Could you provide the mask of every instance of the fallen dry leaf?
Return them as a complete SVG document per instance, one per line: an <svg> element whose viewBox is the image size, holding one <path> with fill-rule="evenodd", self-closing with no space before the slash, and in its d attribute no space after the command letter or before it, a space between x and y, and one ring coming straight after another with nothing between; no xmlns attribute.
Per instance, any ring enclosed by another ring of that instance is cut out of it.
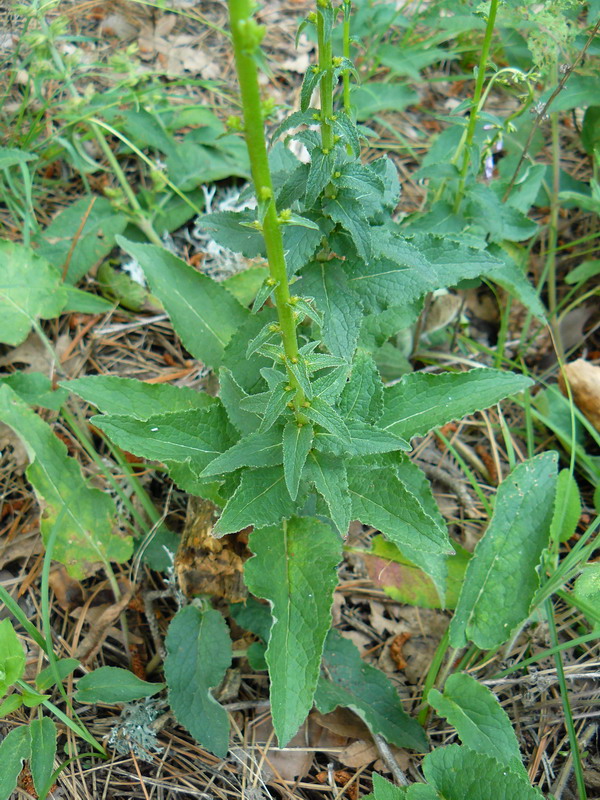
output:
<svg viewBox="0 0 600 800"><path fill-rule="evenodd" d="M55 564L51 570L49 578L49 584L60 607L66 611L70 611L82 605L85 601L85 591L81 583L68 575L65 567L60 564Z"/></svg>
<svg viewBox="0 0 600 800"><path fill-rule="evenodd" d="M576 405L596 429L600 432L600 366L594 365L582 359L577 360L564 366L564 370ZM559 375L559 386L562 393L568 397L565 382L565 377L561 371Z"/></svg>
<svg viewBox="0 0 600 800"><path fill-rule="evenodd" d="M346 766L354 769L358 769L371 763L379 757L379 753L375 745L372 740L365 741L361 740L352 743L337 755L338 760Z"/></svg>

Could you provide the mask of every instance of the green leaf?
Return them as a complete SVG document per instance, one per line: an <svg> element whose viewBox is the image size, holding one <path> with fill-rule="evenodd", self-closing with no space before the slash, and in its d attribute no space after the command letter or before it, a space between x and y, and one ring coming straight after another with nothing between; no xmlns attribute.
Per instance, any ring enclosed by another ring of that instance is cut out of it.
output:
<svg viewBox="0 0 600 800"><path fill-rule="evenodd" d="M353 361L350 378L341 395L339 404L340 410L344 417L356 418L371 423L376 423L382 415L383 409L383 386L375 364L370 354L363 350L358 350Z"/></svg>
<svg viewBox="0 0 600 800"><path fill-rule="evenodd" d="M270 276L267 267L253 266L245 269L226 278L222 283L232 295L244 306L248 306L252 303L264 281Z"/></svg>
<svg viewBox="0 0 600 800"><path fill-rule="evenodd" d="M337 583L337 566L342 557L341 539L325 524L307 517L294 517L289 522L251 533L249 546L256 555L245 564L245 579L249 589L256 596L269 600L272 607L273 620L266 657L271 681L271 708L274 726L280 746L284 746L293 737L311 709L317 684L324 641L331 624L331 609L334 589Z"/></svg>
<svg viewBox="0 0 600 800"><path fill-rule="evenodd" d="M445 373L437 375L426 373L413 373L403 376L399 383L384 390L384 412L378 423L380 427L406 439L424 435L431 429L488 407L511 395L524 390L533 384L532 380L525 376L489 368L478 368L462 373Z"/></svg>
<svg viewBox="0 0 600 800"><path fill-rule="evenodd" d="M407 790L405 787L397 786L376 773L372 773L373 790L373 794L365 796L362 800L405 800ZM435 795L432 800L438 800L437 795Z"/></svg>
<svg viewBox="0 0 600 800"><path fill-rule="evenodd" d="M485 650L497 647L509 639L512 633L528 616L534 594L539 585L538 567L543 549L547 546L552 516L557 476L557 453L547 452L518 465L499 487L492 518L485 534L478 544L468 567L458 605L450 627L450 640L453 647L464 647L468 640Z"/></svg>
<svg viewBox="0 0 600 800"><path fill-rule="evenodd" d="M45 797L52 785L54 774L54 760L57 748L57 729L55 724L49 717L42 717L31 721L29 725L31 738L31 757L30 764L33 781L38 796Z"/></svg>
<svg viewBox="0 0 600 800"><path fill-rule="evenodd" d="M8 688L23 676L25 665L25 654L22 646L9 619L5 619L0 622L0 697L6 694Z"/></svg>
<svg viewBox="0 0 600 800"><path fill-rule="evenodd" d="M319 433L315 439L315 446L322 450L338 455L355 456L363 456L405 450L410 450L410 445L404 440L389 432L378 428L360 420L348 419L346 425L349 435L349 440L342 442L336 436L326 433Z"/></svg>
<svg viewBox="0 0 600 800"><path fill-rule="evenodd" d="M408 550L407 554L412 561L415 549L424 553L452 553L447 533L439 528L435 521L426 513L418 499L411 493L391 470L367 470L354 467L349 473L349 484L354 518L377 529L402 550ZM420 559L416 563L424 569Z"/></svg>
<svg viewBox="0 0 600 800"><path fill-rule="evenodd" d="M457 554L450 556L439 556L427 554L430 575L437 566L431 562L437 560L442 563L436 568L441 577L434 582L423 570L419 568L397 547L382 536L374 536L371 545L371 551L360 553L369 575L375 586L381 589L398 603L427 608L438 608L455 609L464 579L467 563L472 555L453 540L451 542ZM446 587L442 580L447 574ZM440 592L445 595L442 602Z"/></svg>
<svg viewBox="0 0 600 800"><path fill-rule="evenodd" d="M283 431L283 461L285 482L292 499L296 500L298 493L301 475L313 440L313 429L311 425L299 425L294 421L289 421Z"/></svg>
<svg viewBox="0 0 600 800"><path fill-rule="evenodd" d="M186 606L177 613L170 624L165 643L167 651L165 662L165 676L169 689L169 701L175 717L194 737L204 747L222 759L227 755L229 741L229 719L226 711L213 697L211 690L219 686L231 664L232 654L231 641L227 625L221 613L213 609L202 611L194 606Z"/></svg>
<svg viewBox="0 0 600 800"><path fill-rule="evenodd" d="M423 772L428 781L444 800L500 800L544 800L540 791L530 785L528 780L510 771L495 759L458 745L437 748L425 757L423 764ZM419 797L409 793L408 798Z"/></svg>
<svg viewBox="0 0 600 800"><path fill-rule="evenodd" d="M323 667L315 696L315 704L321 713L329 713L339 706L352 709L367 725L372 733L381 735L389 742L397 746L422 751L427 749L427 740L421 726L406 714L395 689L384 673L363 661L355 645L335 630L331 630L328 634L323 655Z"/></svg>
<svg viewBox="0 0 600 800"><path fill-rule="evenodd" d="M58 674L58 678L62 681L76 669L81 664L76 658L64 658L56 661L54 665L56 669L53 669L52 665L47 667L37 674L35 680L35 684L38 691L43 692L57 684L56 672Z"/></svg>
<svg viewBox="0 0 600 800"><path fill-rule="evenodd" d="M15 372L0 378L0 384L6 384L23 400L29 405L38 406L58 411L64 403L69 393L64 389L55 390L51 380L43 374L35 372L26 373L22 372Z"/></svg>
<svg viewBox="0 0 600 800"><path fill-rule="evenodd" d="M306 112L309 107L313 92L315 90L326 73L326 70L319 70L319 68L315 66L316 67L309 67L305 74L301 89L300 106L301 112Z"/></svg>
<svg viewBox="0 0 600 800"><path fill-rule="evenodd" d="M600 585L600 563L594 562L584 566L581 573L575 582L573 589L573 595L577 602L581 604L581 609L588 619L591 625L596 629L600 628Z"/></svg>
<svg viewBox="0 0 600 800"><path fill-rule="evenodd" d="M290 278L303 266L310 261L315 251L320 245L323 234L321 230L309 229L303 228L299 226L285 226L283 229L283 237L284 249L287 273Z"/></svg>
<svg viewBox="0 0 600 800"><path fill-rule="evenodd" d="M230 422L243 434L247 434L255 431L259 420L256 414L243 410L240 406L241 401L248 396L235 380L230 370L222 366L219 372L219 396L227 412Z"/></svg>
<svg viewBox="0 0 600 800"><path fill-rule="evenodd" d="M223 361L225 347L241 324L250 314L225 288L166 250L155 245L136 244L118 236L117 242L128 254L135 258L143 269L153 293L160 299L184 345L194 357L211 367L218 367Z"/></svg>
<svg viewBox="0 0 600 800"><path fill-rule="evenodd" d="M133 540L113 533L115 510L114 502L108 494L88 486L82 475L79 464L68 456L65 444L55 436L51 428L36 414L7 386L0 386L0 419L8 425L23 439L32 462L27 470L27 475L35 490L42 508L41 531L45 544L56 526L56 536L52 557L66 566L69 574L78 579L85 577L89 563L115 561L121 564L131 556Z"/></svg>
<svg viewBox="0 0 600 800"><path fill-rule="evenodd" d="M126 215L114 209L107 198L96 196L92 198L88 196L80 199L59 213L52 222L37 239L38 255L46 259L58 270L62 270L70 254L69 268L66 277L66 283L74 284L96 264L100 262L108 255L115 245L116 236L124 231L128 223ZM74 246L74 236L77 231L78 235ZM85 225L81 226L85 218Z"/></svg>
<svg viewBox="0 0 600 800"><path fill-rule="evenodd" d="M16 165L19 165L38 158L35 154L24 151L19 149L13 148L0 147L0 170L4 170Z"/></svg>
<svg viewBox="0 0 600 800"><path fill-rule="evenodd" d="M226 135L217 140L213 139L210 146L188 140L178 141L175 148L167 157L166 162L168 177L181 191L187 193L201 185L229 178L233 176L249 179L249 170L247 150L244 141L234 135Z"/></svg>
<svg viewBox="0 0 600 800"><path fill-rule="evenodd" d="M334 134L340 136L341 141L349 145L354 156L357 157L360 155L360 140L356 125L345 112L337 111L335 115L336 118L333 123Z"/></svg>
<svg viewBox="0 0 600 800"><path fill-rule="evenodd" d="M571 284L583 284L588 280L600 274L600 260L587 260L582 262L565 276L565 283Z"/></svg>
<svg viewBox="0 0 600 800"><path fill-rule="evenodd" d="M313 422L319 425L334 436L339 438L344 442L350 443L350 437L348 429L344 421L337 411L328 403L320 397L314 397L309 407L303 409L303 414Z"/></svg>
<svg viewBox="0 0 600 800"><path fill-rule="evenodd" d="M351 87L351 103L355 107L357 119L363 121L374 116L382 111L391 110L398 112L410 105L418 102L418 94L404 83L392 83L370 82L371 83Z"/></svg>
<svg viewBox="0 0 600 800"><path fill-rule="evenodd" d="M244 437L231 447L212 461L201 473L201 477L223 474L234 471L242 467L266 467L282 463L283 458L282 451L281 428L271 429L265 433L259 432L252 433Z"/></svg>
<svg viewBox="0 0 600 800"><path fill-rule="evenodd" d="M303 392L308 400L312 399L313 395L311 382L308 370L308 366L306 360L301 355L297 361L288 360L287 363L289 370L296 379Z"/></svg>
<svg viewBox="0 0 600 800"><path fill-rule="evenodd" d="M582 507L578 485L569 469L563 469L558 474L554 512L552 519L550 531L550 541L563 543L569 540L575 533L582 511Z"/></svg>
<svg viewBox="0 0 600 800"><path fill-rule="evenodd" d="M523 766L518 742L509 718L491 691L469 675L462 673L456 673L447 678L442 695L437 689L431 689L427 697L427 702L456 729L463 744L470 749L493 758L519 775L526 777L527 773Z"/></svg>
<svg viewBox="0 0 600 800"><path fill-rule="evenodd" d="M331 182L335 161L335 152L324 153L321 148L315 148L311 153L311 160L306 185L304 203L307 208L312 208L316 203L317 199L326 186Z"/></svg>
<svg viewBox="0 0 600 800"><path fill-rule="evenodd" d="M553 100L549 108L550 112L566 111L576 108L582 108L594 105L594 102L600 94L600 78L597 73L585 75L575 73L570 76L564 87ZM544 105L552 94L556 87L551 87L541 95L539 102Z"/></svg>
<svg viewBox="0 0 600 800"><path fill-rule="evenodd" d="M27 725L12 728L0 744L0 800L9 800L16 786L24 761L30 757L31 751L31 744L30 731Z"/></svg>
<svg viewBox="0 0 600 800"><path fill-rule="evenodd" d="M264 242L259 231L247 227L243 224L255 221L255 212L246 211L238 212L227 211L204 215L198 219L197 226L208 232L218 244L235 252L239 252L247 258L253 258L264 255Z"/></svg>
<svg viewBox="0 0 600 800"><path fill-rule="evenodd" d="M234 433L227 419L224 408L216 403L205 409L181 411L149 417L146 421L123 416L96 416L92 418L92 423L102 430L121 448L144 458L161 461L185 462L188 458L192 469L199 474L211 461L230 447L234 440Z"/></svg>
<svg viewBox="0 0 600 800"><path fill-rule="evenodd" d="M114 310L115 304L98 295L78 289L72 286L66 285L64 288L66 292L66 301L63 309L63 313L69 313L73 312L87 314L105 314Z"/></svg>
<svg viewBox="0 0 600 800"><path fill-rule="evenodd" d="M355 349L361 322L362 305L358 296L351 286L345 273L338 261L333 260L326 263L316 262L308 265L302 272L301 282L298 289L303 294L314 298L318 309L324 313L321 331L324 343L331 353L350 361Z"/></svg>
<svg viewBox="0 0 600 800"><path fill-rule="evenodd" d="M11 715L23 705L23 699L21 695L17 693L13 693L0 703L0 720Z"/></svg>
<svg viewBox="0 0 600 800"><path fill-rule="evenodd" d="M262 434L268 431L286 409L288 402L290 402L291 393L287 391L286 387L288 386L287 381L275 385L269 394L267 402L259 429Z"/></svg>
<svg viewBox="0 0 600 800"><path fill-rule="evenodd" d="M133 279L125 272L112 267L108 262L103 262L98 269L96 276L100 290L105 298L129 310L138 312L152 305L152 296L145 287ZM155 299L155 310L160 310L158 303Z"/></svg>
<svg viewBox="0 0 600 800"><path fill-rule="evenodd" d="M326 198L323 202L323 210L333 221L339 224L349 233L358 254L366 262L371 262L373 250L373 233L368 220L368 216L362 203L348 190L342 188L335 198Z"/></svg>
<svg viewBox="0 0 600 800"><path fill-rule="evenodd" d="M139 380L106 375L95 375L62 382L60 385L77 395L87 402L97 407L102 414L126 416L141 420L146 420L156 415L194 409L205 409L216 401L207 394L187 387L179 387L169 384L151 384Z"/></svg>
<svg viewBox="0 0 600 800"><path fill-rule="evenodd" d="M248 469L243 472L240 485L228 502L213 531L214 536L221 536L227 533L237 532L251 525L257 528L275 524L292 515L296 509L296 504L292 500L285 484L284 474L281 465L263 468Z"/></svg>
<svg viewBox="0 0 600 800"><path fill-rule="evenodd" d="M377 173L365 164L351 162L344 165L339 172L339 177L334 178L333 182L339 189L349 189L357 199L359 199L364 208L368 210L369 214L374 216L382 211L382 197L384 190L384 183Z"/></svg>
<svg viewBox="0 0 600 800"><path fill-rule="evenodd" d="M308 455L305 474L306 479L312 482L319 493L324 499L328 506L331 518L341 536L346 536L351 520L352 507L348 488L347 470L343 460L329 454L317 452L313 450Z"/></svg>
<svg viewBox="0 0 600 800"><path fill-rule="evenodd" d="M152 683L144 681L128 670L115 667L104 666L96 669L78 680L75 698L78 702L87 703L125 703L154 695L166 687L164 683Z"/></svg>
<svg viewBox="0 0 600 800"><path fill-rule="evenodd" d="M59 316L66 302L66 292L61 283L60 274L54 267L27 246L0 239L0 341L12 346L20 345L26 338L38 319L48 319Z"/></svg>

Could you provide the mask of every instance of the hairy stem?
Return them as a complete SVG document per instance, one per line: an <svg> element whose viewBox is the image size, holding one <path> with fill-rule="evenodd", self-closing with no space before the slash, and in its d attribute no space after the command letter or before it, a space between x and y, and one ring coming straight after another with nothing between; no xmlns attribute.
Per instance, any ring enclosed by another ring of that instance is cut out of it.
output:
<svg viewBox="0 0 600 800"><path fill-rule="evenodd" d="M331 151L334 144L333 130L330 123L333 112L333 72L331 35L326 33L324 17L321 10L330 9L332 0L318 0L317 7L318 67L325 73L322 78L320 84L321 116L321 143L324 151Z"/></svg>
<svg viewBox="0 0 600 800"><path fill-rule="evenodd" d="M262 224L262 233L264 238L270 275L269 280L274 287L274 294L286 362L296 363L299 357L295 318L291 300L287 275L281 224L277 214L265 140L263 115L261 106L257 67L254 55L259 46L264 31L252 17L253 3L249 0L229 0L229 12L236 66L242 102L245 138L248 149L255 191L260 207L264 204ZM305 400L304 394L288 366L288 380L295 391L294 405L298 413Z"/></svg>

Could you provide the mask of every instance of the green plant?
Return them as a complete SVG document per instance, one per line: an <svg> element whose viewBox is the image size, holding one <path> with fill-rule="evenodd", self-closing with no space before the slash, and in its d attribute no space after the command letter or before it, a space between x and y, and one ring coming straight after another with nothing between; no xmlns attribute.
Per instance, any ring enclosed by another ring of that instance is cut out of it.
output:
<svg viewBox="0 0 600 800"><path fill-rule="evenodd" d="M514 467L496 495L489 526L472 559L464 557L456 578L453 545L424 474L408 458L412 438L520 392L527 392L534 382L524 375L488 368L444 374L412 373L385 387L377 366L387 339L417 322L429 292L482 278L514 293L543 321L545 308L504 245L526 239L535 231L522 200L504 205L498 192L475 181L484 154L506 123L482 114L486 58L494 24L491 15L468 126L454 132L455 156L428 214L401 226L393 217L401 186L392 160L360 161L362 129L353 122L347 2L342 8L342 56L333 51L340 8L321 0L305 23L314 27L319 46L318 64L307 70L299 108L278 127L270 153L265 142L265 110L259 90L260 41L265 30L255 22L250 0L230 0L231 29L242 98L243 120L231 123L245 134L258 208L203 215L200 223L221 244L250 258L265 257L269 272L249 311L229 290L158 245L153 216L160 192L143 207L135 195L111 200L129 203L129 216L153 243L144 245L111 231L111 239L142 266L153 294L162 302L189 353L219 373L220 396L106 376L84 377L61 385L100 410L92 422L117 447L163 464L179 488L213 502L220 512L213 534L223 536L253 525L244 581L254 597L231 614L261 640L247 654L253 666L270 670L272 718L280 746L292 737L314 704L324 713L340 705L354 709L374 733L402 747L425 750L424 709L418 721L406 715L387 677L362 662L355 647L330 627L332 598L349 522L356 519L377 529L425 585L430 604L445 605L449 594L456 612L427 678L425 700L456 726L457 710L482 701L501 730L506 749L479 749L469 724L462 730L464 748L447 748L429 756L425 773L431 786L415 785L399 796L432 797L458 766L476 773L483 798L493 788L540 796L528 786L512 731L485 689L453 675L446 683L446 705L433 685L442 683L460 650L467 665L483 650L496 650L589 559L595 528L590 526L585 545L560 569L555 562L565 522L562 505L572 494L552 452L530 457ZM80 503L74 529L98 553L110 578L110 561L126 561L132 545L88 520L115 515L106 498L102 502L27 404L43 397L57 409L64 405L50 383L18 376L0 386L0 416L27 442L33 461L28 477L49 511L45 534L48 553L78 574L80 560L66 546L74 531L63 523L71 502ZM230 740L227 713L212 695L234 657L224 616L205 599L178 611L166 638L165 675L174 716L207 748L224 757ZM55 267L27 247L3 246L23 261L25 280L38 275L38 292L32 296L14 275L0 290L0 299L11 315L0 330L10 344L20 343L32 327L44 338L39 320L53 317L65 309L70 291ZM117 692L122 677L99 670L80 680L78 700L115 702L152 695L161 683ZM89 130L115 132L126 147L154 147L148 116L115 114L107 123L94 116ZM300 162L285 145L292 137L308 149L309 163ZM163 150L182 162L176 146L161 139ZM344 82L341 109L335 106L338 79ZM584 604L591 591L582 583L577 601ZM87 213L82 204L64 229ZM314 91L320 92L320 110L310 106ZM530 76L513 70L519 81L529 87ZM201 178L191 175L185 188L195 189ZM456 796L465 789L459 780L449 788ZM50 472L58 478L51 487L43 479ZM488 142L483 123L495 126ZM7 166L22 168L22 157ZM491 210L480 225L481 209Z"/></svg>
<svg viewBox="0 0 600 800"><path fill-rule="evenodd" d="M118 239L121 246L143 266L154 294L162 301L189 351L220 372L220 398L205 398L204 408L161 411L156 403L137 403L135 413L123 413L123 398L135 390L131 381L99 377L78 379L65 385L105 413L93 420L116 444L144 457L163 461L178 485L222 507L214 532L218 537L254 525L249 545L255 554L246 567L246 583L254 596L268 600L273 613L265 656L270 674L273 721L281 745L292 737L315 701L322 709L345 703L357 709L374 731L406 746L423 747L423 732L396 706L395 730L372 712L373 698L350 699L344 692L342 675L358 661L354 648L330 631L332 597L345 534L352 518L376 527L431 578L443 602L448 557L453 549L425 478L405 457L411 438L531 386L529 378L490 369L443 375L413 374L392 387L383 387L372 357L382 334L417 315L426 292L468 277L508 278L526 298L530 291L522 278L484 249L433 233L404 236L391 217L400 188L392 163L385 157L367 166L360 161L360 137L347 112L332 108L333 84L353 66L330 51L337 10L328 2L320 3L307 22L316 26L320 46L319 63L305 75L301 109L282 123L275 136L300 128L293 136L309 149L310 164L300 163L279 143L267 157L256 59L262 33L246 0L231 0L231 28L242 97L243 123L258 204L257 210L206 215L201 222L219 242L248 256L266 255L270 272L249 313L223 288L159 247ZM209 692L219 683L230 660L227 631L219 614L206 606L184 608L173 620L167 639L166 675L174 711L204 744L221 755L227 748L227 718ZM526 567L531 580L510 620L497 620L502 637L527 617L545 532L541 523L539 539ZM522 467L524 481L545 476L544 491L553 496L552 457ZM310 107L311 94L321 89L321 111ZM196 675L194 702L189 693L189 674ZM137 386L136 398L149 397L149 387ZM389 697L384 676L379 691ZM329 667L321 673L322 657Z"/></svg>

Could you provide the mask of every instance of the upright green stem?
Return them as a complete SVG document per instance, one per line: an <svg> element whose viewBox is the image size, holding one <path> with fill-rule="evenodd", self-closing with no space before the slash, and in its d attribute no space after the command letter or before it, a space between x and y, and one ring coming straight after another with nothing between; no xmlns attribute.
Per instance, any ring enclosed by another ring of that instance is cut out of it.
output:
<svg viewBox="0 0 600 800"><path fill-rule="evenodd" d="M351 0L344 0L343 10L344 10L343 26L342 30L343 34L343 57L350 60L350 14ZM343 108L345 113L349 115L351 111L350 90L350 75L348 69L343 72Z"/></svg>
<svg viewBox="0 0 600 800"><path fill-rule="evenodd" d="M560 653L554 655L566 728L569 740L579 800L586 800L587 794L580 750L568 694L568 688L562 660ZM559 644L552 603L549 597L544 604L549 630L551 644L553 648L557 648Z"/></svg>
<svg viewBox="0 0 600 800"><path fill-rule="evenodd" d="M262 231L265 243L270 274L269 282L274 286L274 294L286 362L296 363L299 358L296 324L290 294L285 259L281 223L277 214L265 140L263 115L261 105L257 66L254 56L265 30L252 18L253 4L250 0L229 0L229 11L236 66L242 101L245 137L248 149L255 192L260 205L265 204L262 222ZM295 391L294 406L298 412L306 399L296 379L288 368L288 380Z"/></svg>
<svg viewBox="0 0 600 800"><path fill-rule="evenodd" d="M454 210L457 212L462 202L471 153L471 149L474 137L485 78L485 72L493 34L498 4L498 0L491 0L485 34L479 62L474 95L469 118L469 122L464 146L462 163L459 184L455 200Z"/></svg>
<svg viewBox="0 0 600 800"><path fill-rule="evenodd" d="M318 62L319 70L325 71L320 83L321 117L321 142L323 150L331 151L334 144L334 135L330 121L333 114L333 72L331 35L326 35L324 17L320 10L331 10L331 0L322 0L322 2L317 1L317 7Z"/></svg>
<svg viewBox="0 0 600 800"><path fill-rule="evenodd" d="M550 324L552 331L555 345L559 358L564 358L564 350L562 344L562 339L557 317L556 264L556 253L558 238L558 221L560 206L558 195L560 190L560 142L558 113L553 111L550 115L551 123L552 173L552 188L550 200L550 215L547 240L546 270L547 282L548 307L550 314ZM558 69L555 61L553 78L554 82L558 82Z"/></svg>

